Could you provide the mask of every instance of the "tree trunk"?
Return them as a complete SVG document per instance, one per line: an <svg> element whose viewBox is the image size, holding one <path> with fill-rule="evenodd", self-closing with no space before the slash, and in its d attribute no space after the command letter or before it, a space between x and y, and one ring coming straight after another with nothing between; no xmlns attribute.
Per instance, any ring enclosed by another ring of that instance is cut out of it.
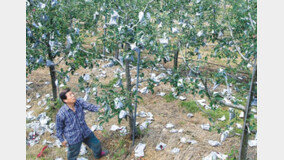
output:
<svg viewBox="0 0 284 160"><path fill-rule="evenodd" d="M115 52L115 58L118 59L119 55L119 44L118 44L116 49Z"/></svg>
<svg viewBox="0 0 284 160"><path fill-rule="evenodd" d="M51 79L52 88L53 96L53 101L56 101L57 97L57 88L55 83L56 79L56 74L54 65L52 65L49 67Z"/></svg>
<svg viewBox="0 0 284 160"><path fill-rule="evenodd" d="M104 43L103 46L103 55L105 56L106 49L105 46L105 42L102 43ZM107 22L107 15L105 15L105 26ZM104 28L104 36L106 36L106 28Z"/></svg>
<svg viewBox="0 0 284 160"><path fill-rule="evenodd" d="M125 59L125 66L126 80L126 84L127 90L129 97L131 97L130 95L132 94L131 89L131 78L129 64L129 59ZM133 111L132 107L129 107L129 116L130 114L129 119L130 135L131 135L130 138L132 137L133 133L133 128L136 127L132 125L134 124L133 122L134 118L133 120ZM127 95L127 99L128 105L132 106L132 102L131 98L129 99ZM136 133L136 130L135 131Z"/></svg>
<svg viewBox="0 0 284 160"><path fill-rule="evenodd" d="M57 99L57 87L55 82L56 80L56 74L55 67L56 66L52 65L49 67L51 80L52 89L53 97L53 101L56 101ZM48 42L46 43L46 44L48 48L48 58L50 61L54 62L54 56L52 56L52 52L51 47ZM50 35L48 33L48 40L49 42L49 39Z"/></svg>
<svg viewBox="0 0 284 160"><path fill-rule="evenodd" d="M240 149L239 156L239 160L246 160L247 150L248 141L249 137L248 126L249 128L249 119L248 119L251 108L251 102L253 97L255 93L254 94L255 83L257 75L257 71L256 60L255 58L255 63L253 72L250 86L250 90L245 113L244 120L243 128L242 139Z"/></svg>
<svg viewBox="0 0 284 160"><path fill-rule="evenodd" d="M177 70L178 66L178 58L179 50L177 50L174 55L174 70Z"/></svg>

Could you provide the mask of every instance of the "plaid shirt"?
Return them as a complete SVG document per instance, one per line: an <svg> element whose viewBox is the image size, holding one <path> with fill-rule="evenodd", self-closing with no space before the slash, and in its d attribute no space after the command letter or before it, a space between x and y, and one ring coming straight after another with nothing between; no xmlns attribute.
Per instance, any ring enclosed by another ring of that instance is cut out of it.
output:
<svg viewBox="0 0 284 160"><path fill-rule="evenodd" d="M83 110L85 109L93 112L97 112L100 107L89 103L85 101L82 99L77 99L75 103L75 112L74 112L65 104L61 107L56 116L56 135L61 142L65 141L64 140L63 135L68 143L70 145L78 143L83 141L83 139L89 136L92 131L90 129L87 125L85 121L85 114Z"/></svg>

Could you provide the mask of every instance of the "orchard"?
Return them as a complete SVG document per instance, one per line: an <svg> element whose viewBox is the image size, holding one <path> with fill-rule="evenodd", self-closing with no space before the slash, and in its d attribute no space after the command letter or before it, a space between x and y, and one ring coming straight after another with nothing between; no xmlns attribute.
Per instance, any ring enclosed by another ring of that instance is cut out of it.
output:
<svg viewBox="0 0 284 160"><path fill-rule="evenodd" d="M143 0L137 1L117 0L26 0L26 63L27 93L27 159L34 159L44 146L48 146L40 157L47 159L65 158L66 153L56 137L54 126L56 113L63 104L59 98L59 92L67 86L71 86L77 95L87 101L105 108L103 113L92 113L86 112L86 120L90 127L106 145L110 152L107 158L116 159L183 159L256 159L257 129L257 0ZM91 159L91 153L82 144L80 155L82 159Z"/></svg>

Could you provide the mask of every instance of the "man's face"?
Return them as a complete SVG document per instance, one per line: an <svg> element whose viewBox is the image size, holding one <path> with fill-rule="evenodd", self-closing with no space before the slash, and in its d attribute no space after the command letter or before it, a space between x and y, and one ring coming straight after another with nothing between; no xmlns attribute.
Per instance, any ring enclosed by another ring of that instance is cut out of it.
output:
<svg viewBox="0 0 284 160"><path fill-rule="evenodd" d="M76 102L76 98L73 92L71 91L70 91L66 93L66 99L63 101L67 104L72 104Z"/></svg>

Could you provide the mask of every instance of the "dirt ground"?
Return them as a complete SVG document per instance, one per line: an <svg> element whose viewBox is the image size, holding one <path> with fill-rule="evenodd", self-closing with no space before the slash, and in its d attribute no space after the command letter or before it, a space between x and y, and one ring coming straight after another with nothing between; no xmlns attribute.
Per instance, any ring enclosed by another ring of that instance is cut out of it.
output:
<svg viewBox="0 0 284 160"><path fill-rule="evenodd" d="M179 160L199 160L208 155L213 151L229 155L232 150L239 150L241 136L234 136L226 139L220 146L214 147L209 145L208 140L220 141L220 134L216 131L206 131L201 129L200 125L206 123L210 123L207 117L204 117L201 112L194 113L194 117L190 118L187 117L188 112L183 108L179 106L180 100L175 100L171 102L167 102L163 97L155 95L156 93L162 91L167 94L172 90L169 86L162 83L159 86L155 87L155 94L150 93L142 95L143 99L138 106L138 111L150 112L153 114L154 120L148 127L147 131L138 139L136 139L134 147L139 143L145 143L146 147L144 151L145 156L138 159L149 160L168 160L172 159ZM103 124L104 131L95 131L94 133L102 142L103 147L109 150L110 154L106 157L102 158L102 160L111 159L124 159L128 160L135 159L132 143L128 136L120 136L119 134L110 131L110 127L114 124L121 126L126 126L129 131L128 122L124 119L119 125L116 117ZM48 69L40 69L27 76L27 81L33 82L33 84L29 85L32 89L27 91L27 99L31 97L32 101L27 104L33 106L26 111L33 110L35 116L45 111L44 107L40 107L36 104L48 93L52 96L51 88L51 84L46 85L45 82L50 80ZM62 148L54 147L46 149L42 158L36 158L36 156L44 146L41 142L45 139L53 142L56 140L48 132L41 136L40 142L32 147L27 145L26 156L27 159L53 159L61 157L61 158L66 159L67 152L66 148ZM79 75L70 76L70 80L67 85L73 88L76 88L78 83L78 77L84 73L92 72L93 74L97 74L99 68L94 68L91 70L80 69L76 71ZM86 114L86 121L89 127L99 123L95 120L98 118L98 113L88 112ZM114 77L114 72L118 66L115 66L110 68L103 68L107 73L107 78L99 80L107 83ZM175 129L183 129L183 133L171 133L164 127L168 123L173 123ZM248 147L248 155L249 159L256 159L256 147ZM180 143L180 137L184 137L187 139L196 140L197 144ZM166 148L160 152L155 150L156 145L161 142L167 144ZM195 100L200 98L189 94L183 95L187 97L187 100ZM88 148L88 154L81 156L89 159L93 159L90 151ZM172 154L171 150L176 147L181 151L177 154ZM137 120L140 124L146 120L146 118L137 117ZM38 99L34 96L39 92L42 96ZM82 97L84 93L76 93L78 97ZM136 72L132 69L133 75ZM27 134L31 130L26 130ZM90 102L94 103L91 99Z"/></svg>

